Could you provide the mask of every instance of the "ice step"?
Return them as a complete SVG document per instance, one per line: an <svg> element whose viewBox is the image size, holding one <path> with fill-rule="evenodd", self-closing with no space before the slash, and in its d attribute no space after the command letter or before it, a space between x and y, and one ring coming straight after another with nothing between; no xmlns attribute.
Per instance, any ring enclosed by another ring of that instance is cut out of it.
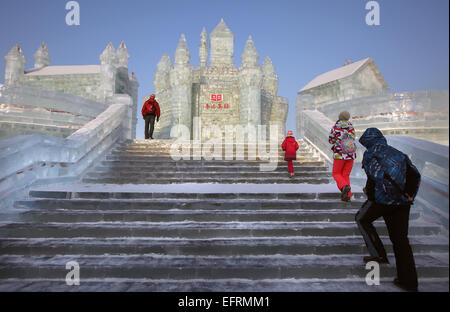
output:
<svg viewBox="0 0 450 312"><path fill-rule="evenodd" d="M104 238L93 237L89 238L0 238L0 247L3 254L20 255L34 255L77 254L87 255L120 254L145 254L149 253L171 255L221 255L233 256L256 255L319 255L344 254L367 255L367 249L361 236L323 237L282 237L278 238L256 237L193 239L182 239L134 237L124 238L120 237ZM414 253L443 253L448 252L448 240L443 238L426 236L412 236L409 240ZM381 236L388 253L392 253L392 244L387 236Z"/></svg>
<svg viewBox="0 0 450 312"><path fill-rule="evenodd" d="M227 162L239 162L240 165L247 163L251 165L258 164L272 164L270 165L278 164L287 166L287 162L281 157L270 158L258 157L250 159L246 158L240 159L232 158L228 160L224 158L205 159L202 157L194 158L190 156L186 159L175 160L168 156L141 156L125 155L121 156L115 155L106 155L105 160L138 162L146 162L153 163L153 167L159 164L166 164L176 163L185 164L185 162L192 162L194 163L203 160L203 164L212 165L227 165ZM326 164L318 157L296 157L298 158L292 162L295 165L319 166L323 166ZM195 160L200 159L202 160Z"/></svg>
<svg viewBox="0 0 450 312"><path fill-rule="evenodd" d="M151 150L147 151L125 150L112 150L108 155L127 156L151 156L149 157L156 156L166 156L170 157L172 155L171 152L166 149L162 150ZM286 153L278 151L272 153L268 152L258 152L250 153L250 155L260 156L264 156L269 155L273 157L275 156L284 157ZM212 156L220 155L223 157L227 156L228 151L206 153L204 154L195 151L188 154L193 155L197 155L201 156L207 154L205 155ZM299 158L303 158L314 157L315 154L313 152L305 151L297 152L296 155L298 159ZM246 151L240 153L241 156L245 156L247 159L249 153ZM233 152L229 155L235 157L236 157L237 153ZM182 154L185 154L180 151L180 152L175 153L175 155Z"/></svg>
<svg viewBox="0 0 450 312"><path fill-rule="evenodd" d="M304 178L298 177L288 178L290 177L282 178L257 178L253 177L243 178L210 177L199 178L191 177L161 178L132 178L112 177L110 178L83 178L81 182L88 183L97 183L120 184L170 184L193 183L225 183L234 184L238 183L267 184L271 183L274 184L298 184L302 183L315 184L323 184L331 182L331 178Z"/></svg>
<svg viewBox="0 0 450 312"><path fill-rule="evenodd" d="M38 222L42 223L51 222L60 222L64 223L79 222L114 222L118 221L131 222L141 221L160 222L194 221L197 222L232 222L281 221L288 222L292 221L315 222L349 222L354 221L357 209L319 210L299 210L295 209L283 210L278 209L274 210L259 210L255 209L247 210L240 209L236 210L229 209L225 210L217 210L209 211L204 209L196 210L165 210L131 209L121 210L117 209L109 210L102 210L51 209L47 210L34 210L22 213L19 220L26 222ZM410 213L410 220L416 220L421 215L417 212Z"/></svg>
<svg viewBox="0 0 450 312"><path fill-rule="evenodd" d="M150 237L195 238L226 237L228 238L248 236L259 237L312 236L348 236L361 234L354 222L188 222L123 222L43 223L18 222L5 224L0 226L0 237L41 237L45 238L54 237ZM442 231L439 226L416 221L411 221L409 229L410 235L438 235ZM378 222L377 226L380 235L387 235L387 230L384 224Z"/></svg>
<svg viewBox="0 0 450 312"><path fill-rule="evenodd" d="M61 278L62 282L67 275L66 264L71 261L77 261L84 278L140 278L163 279L229 279L233 278L252 279L315 278L326 278L330 279L339 278L365 278L367 271L360 255L305 255L233 256L171 256L155 254L131 254L127 255L73 255L37 256L6 255L0 256L0 279L15 278ZM448 264L431 255L416 254L415 259L418 275L425 278L448 276ZM380 269L380 278L393 278L397 275L395 265L383 265ZM391 254L389 258L391 263L396 263Z"/></svg>
<svg viewBox="0 0 450 312"><path fill-rule="evenodd" d="M97 170L88 172L84 177L95 178L134 178L138 179L153 178L202 178L217 177L224 178L233 177L238 178L243 177L262 178L266 177L273 178L275 177L280 178L285 178L288 174L287 170L284 172L260 172L250 171L230 172L226 172L204 171L200 168L196 170L169 172L163 172L159 171L153 172L152 171L146 172L135 172L112 170L106 172ZM300 172L293 178L320 177L331 177L331 173L322 171L309 171L307 172Z"/></svg>
<svg viewBox="0 0 450 312"><path fill-rule="evenodd" d="M176 161L169 157L150 157L128 156L124 157L118 156L111 156L107 155L105 158L106 161L115 161L135 163L135 164L142 165L146 163L154 165L161 164L161 163L166 165L170 164L179 165L197 165L232 166L241 166L250 165L250 166L266 164L270 164L269 159L267 161L255 160L209 160L196 160L191 157L191 158L187 160L181 159ZM309 158L303 160L298 159L293 162L295 168L296 165L301 166L324 166L324 161L318 160L312 160ZM286 165L286 160L279 158L277 160L278 164L282 164Z"/></svg>
<svg viewBox="0 0 450 312"><path fill-rule="evenodd" d="M77 199L165 199L215 200L252 200L256 201L261 200L309 200L313 199L322 200L335 200L340 199L341 193L335 192L324 193L316 192L311 188L303 192L301 186L298 187L298 192L294 193L286 192L287 193L276 192L275 185L273 193L246 192L245 185L236 185L241 188L243 192L236 193L226 191L232 188L225 188L230 185L213 185L220 187L225 192L211 192L203 193L201 188L196 192L176 192L152 191L152 185L147 185L148 191L145 191L145 185L143 191L126 191L123 185L118 188L124 191L117 191L113 189L109 191L102 188L108 189L112 185L96 185L88 191L90 184L82 184L83 188L78 189L74 186L72 190L65 187L60 190L40 189L30 190L29 195L34 198ZM355 199L365 199L363 192L353 192L351 196ZM325 188L324 185L317 185L318 188ZM140 189L143 185L137 185ZM278 205L277 201L272 204Z"/></svg>
<svg viewBox="0 0 450 312"><path fill-rule="evenodd" d="M40 199L17 201L14 207L25 209L53 210L58 209L74 209L82 211L103 210L149 210L167 211L171 212L191 210L211 212L214 211L228 211L251 210L265 211L266 210L314 210L318 211L341 210L354 210L359 209L364 201L360 199L349 202L343 202L339 200L315 200L293 199L292 200L282 199L276 200L270 199L270 193L266 198L261 194L256 194L252 200L249 193L249 199L203 199L171 198L163 199L159 198L137 199Z"/></svg>
<svg viewBox="0 0 450 312"><path fill-rule="evenodd" d="M386 278L380 279L380 285L366 285L365 278L341 279L296 279L292 278L282 279L264 279L260 280L246 279L202 279L180 280L133 278L134 279L120 278L82 279L82 283L78 286L69 286L59 277L55 279L44 278L12 279L3 280L0 284L0 291L5 292L117 292L209 292L213 290L217 292L340 292L405 292L392 283L392 278ZM448 292L449 285L448 278L419 278L419 292Z"/></svg>
<svg viewBox="0 0 450 312"><path fill-rule="evenodd" d="M236 165L232 166L225 164L220 165L196 164L188 164L190 163L179 164L175 162L168 164L158 164L158 166L154 166L154 164L150 162L138 162L140 163L133 162L111 161L102 161L101 165L94 168L97 171L105 172L111 170L120 172L123 171L131 173L144 173L148 172L157 173L164 173L188 171L189 170L193 171L218 172L233 173L245 171L246 172L262 172L259 165L246 164L244 165ZM304 172L330 172L327 166L294 166L295 173L300 174ZM268 172L280 172L287 173L288 171L286 164L279 163L275 169L275 170Z"/></svg>
<svg viewBox="0 0 450 312"><path fill-rule="evenodd" d="M189 144L175 144L164 142L154 142L144 142L144 144L126 144L120 143L115 145L115 149L120 150L125 150L129 149L134 150L154 150L169 149L173 148L178 150L182 148L189 149L214 150L214 144L194 144L192 143L189 147ZM280 145L277 144L272 146L269 144L237 144L219 143L217 147L221 147L224 151L225 149L232 150L270 150L272 147L278 150L282 150ZM312 150L312 146L308 144L304 143L299 143L299 151L306 150Z"/></svg>

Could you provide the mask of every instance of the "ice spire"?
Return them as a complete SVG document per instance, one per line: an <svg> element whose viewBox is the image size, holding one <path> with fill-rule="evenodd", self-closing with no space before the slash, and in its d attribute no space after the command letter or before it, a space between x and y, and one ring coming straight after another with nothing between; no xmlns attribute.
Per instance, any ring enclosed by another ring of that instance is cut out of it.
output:
<svg viewBox="0 0 450 312"><path fill-rule="evenodd" d="M100 56L101 64L101 79L99 91L99 101L106 103L108 98L114 95L116 91L116 83L117 71L116 67L117 63L117 56L114 47L111 42L110 42Z"/></svg>
<svg viewBox="0 0 450 312"><path fill-rule="evenodd" d="M175 54L175 64L188 64L190 60L190 54L185 35L183 34L182 34L179 41Z"/></svg>
<svg viewBox="0 0 450 312"><path fill-rule="evenodd" d="M128 63L130 56L128 52L126 44L122 41L119 46L116 53L117 54L118 64L119 67L124 67L128 68Z"/></svg>
<svg viewBox="0 0 450 312"><path fill-rule="evenodd" d="M172 64L170 58L168 54L163 54L163 55L157 65L157 69L158 71L162 71L169 72Z"/></svg>
<svg viewBox="0 0 450 312"><path fill-rule="evenodd" d="M220 22L210 34L210 67L229 66L234 66L234 35L225 23L222 17Z"/></svg>
<svg viewBox="0 0 450 312"><path fill-rule="evenodd" d="M273 74L275 73L275 69L273 64L269 56L268 57L267 55L262 64L262 69L264 74Z"/></svg>
<svg viewBox="0 0 450 312"><path fill-rule="evenodd" d="M116 63L117 55L114 48L113 44L110 42L100 56L101 64L108 64L113 65Z"/></svg>
<svg viewBox="0 0 450 312"><path fill-rule="evenodd" d="M22 50L17 43L9 52L5 57L6 64L5 75L5 84L9 85L12 84L18 84L24 75L24 67L26 63L27 63Z"/></svg>
<svg viewBox="0 0 450 312"><path fill-rule="evenodd" d="M200 34L201 39L199 47L199 52L200 66L202 67L206 67L208 54L207 34L205 28L203 28L202 31L201 36Z"/></svg>
<svg viewBox="0 0 450 312"><path fill-rule="evenodd" d="M48 66L51 60L48 50L48 48L45 42L43 42L34 55L33 54L35 60L35 64L34 68L39 68L43 67Z"/></svg>
<svg viewBox="0 0 450 312"><path fill-rule="evenodd" d="M258 65L259 54L258 54L254 45L254 43L251 36L250 35L247 41L243 54L241 55L242 63L243 67L257 67Z"/></svg>
<svg viewBox="0 0 450 312"><path fill-rule="evenodd" d="M157 65L157 71L155 72L154 79L154 86L155 90L157 93L164 90L169 89L170 89L170 78L169 80L170 71L172 64L169 55L165 54L161 57L161 58Z"/></svg>
<svg viewBox="0 0 450 312"><path fill-rule="evenodd" d="M212 32L211 35L211 37L215 37L219 36L224 37L234 37L233 33L231 31L226 24L223 18L222 17L219 23Z"/></svg>

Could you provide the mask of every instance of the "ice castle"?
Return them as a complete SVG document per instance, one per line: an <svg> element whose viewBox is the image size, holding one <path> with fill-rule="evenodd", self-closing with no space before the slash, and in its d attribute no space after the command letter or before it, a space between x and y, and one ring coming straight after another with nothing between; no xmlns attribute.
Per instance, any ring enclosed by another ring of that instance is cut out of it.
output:
<svg viewBox="0 0 450 312"><path fill-rule="evenodd" d="M200 65L194 69L190 62L190 54L185 35L182 34L176 50L173 65L169 56L164 54L158 64L154 79L156 97L160 104L162 114L160 123L155 126L155 138L169 138L172 127L178 124L183 124L191 130L191 138L202 140L210 138L213 127L224 133L225 126L253 126L264 125L268 131L270 125L277 125L279 139L284 139L285 133L285 124L288 111L288 100L283 97L277 96L278 86L278 78L270 58L266 57L260 67L259 62L259 56L251 36L249 36L241 56L242 62L241 67L236 67L234 63L234 35L222 19L211 33L209 40L210 52L208 48L208 36L205 29L201 32L199 48ZM150 95L146 95L143 100L147 100ZM207 62L209 54L209 67Z"/></svg>

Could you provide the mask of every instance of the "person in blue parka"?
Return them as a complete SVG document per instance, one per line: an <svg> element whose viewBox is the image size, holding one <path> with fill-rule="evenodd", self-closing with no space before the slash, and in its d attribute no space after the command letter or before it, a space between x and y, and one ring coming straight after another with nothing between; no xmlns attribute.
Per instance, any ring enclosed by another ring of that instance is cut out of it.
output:
<svg viewBox="0 0 450 312"><path fill-rule="evenodd" d="M408 238L409 215L411 205L417 193L418 186L420 182L420 174L407 155L389 145L380 130L376 128L368 128L358 141L367 149L363 155L362 165L367 177L367 182L364 190L368 199L357 213L355 218L371 256L363 258L365 262L374 261L381 263L389 263L385 249L372 223L381 216L384 218L392 244L396 261L397 277L393 283L407 291L417 291L418 287L417 273L414 258ZM407 187L407 174L418 178L409 180L417 185Z"/></svg>

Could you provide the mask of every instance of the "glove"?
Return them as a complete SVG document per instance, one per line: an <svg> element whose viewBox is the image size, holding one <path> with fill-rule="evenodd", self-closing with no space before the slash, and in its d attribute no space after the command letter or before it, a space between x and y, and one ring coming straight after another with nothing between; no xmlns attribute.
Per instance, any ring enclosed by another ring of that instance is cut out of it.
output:
<svg viewBox="0 0 450 312"><path fill-rule="evenodd" d="M159 122L159 116L157 119L157 122Z"/></svg>

